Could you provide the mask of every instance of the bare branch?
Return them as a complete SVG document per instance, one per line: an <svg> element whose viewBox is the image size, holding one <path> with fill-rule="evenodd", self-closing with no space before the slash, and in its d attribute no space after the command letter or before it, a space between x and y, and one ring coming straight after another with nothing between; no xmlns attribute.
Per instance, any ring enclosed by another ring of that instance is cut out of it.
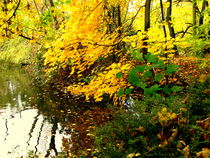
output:
<svg viewBox="0 0 210 158"><path fill-rule="evenodd" d="M20 5L21 1L22 0L19 0L17 5L12 15L6 22L8 22L16 15L16 11L17 11Z"/></svg>
<svg viewBox="0 0 210 158"><path fill-rule="evenodd" d="M135 20L141 9L142 8L145 6L142 6L140 7L139 8L134 16L132 17L131 22L128 27L128 30L131 29L132 26L134 21L135 21Z"/></svg>
<svg viewBox="0 0 210 158"><path fill-rule="evenodd" d="M102 1L98 3L96 7L92 10L93 11L89 13L86 17L83 22L84 23L91 14L101 5L103 1Z"/></svg>

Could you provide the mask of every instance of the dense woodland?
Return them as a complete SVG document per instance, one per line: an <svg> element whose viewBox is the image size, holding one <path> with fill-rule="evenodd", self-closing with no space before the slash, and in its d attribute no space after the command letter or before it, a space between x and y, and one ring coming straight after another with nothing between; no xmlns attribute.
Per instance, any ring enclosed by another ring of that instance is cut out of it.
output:
<svg viewBox="0 0 210 158"><path fill-rule="evenodd" d="M68 94L87 102L106 105L113 115L111 121L91 133L95 142L91 150L67 155L65 157L128 157L201 157L206 158L210 155L209 142L209 105L210 101L208 96L210 92L209 81L209 73L210 27L209 18L210 12L208 0L74 0L1 0L0 5L0 59L9 62L28 66L27 70L41 76L44 84L48 84Z"/></svg>

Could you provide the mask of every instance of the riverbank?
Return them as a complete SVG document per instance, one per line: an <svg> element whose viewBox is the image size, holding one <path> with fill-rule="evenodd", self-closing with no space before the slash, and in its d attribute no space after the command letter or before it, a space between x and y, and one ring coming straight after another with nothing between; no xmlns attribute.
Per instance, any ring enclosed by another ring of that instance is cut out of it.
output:
<svg viewBox="0 0 210 158"><path fill-rule="evenodd" d="M183 85L180 91L173 93L168 96L161 96L145 97L141 99L136 99L132 100L133 103L131 107L121 109L117 107L113 106L103 108L102 103L95 106L90 103L86 103L80 100L75 100L65 94L55 90L51 91L43 87L42 92L39 96L41 99L41 105L35 105L37 101L32 97L31 101L33 108L37 108L40 112L52 125L52 130L47 132L55 137L51 137L52 143L49 143L49 147L56 146L56 150L53 148L44 154L39 154L33 150L28 154L28 157L39 157L46 156L47 153L56 154L57 147L59 143L53 142L58 135L58 133L62 133L62 149L57 154L61 155L55 158L66 157L70 158L75 157L114 157L160 157L161 155L165 157L181 157L190 155L205 158L209 153L208 145L209 115L209 78L208 76L209 70L208 66L202 67L202 60L195 60L191 58L183 60L176 60L176 63L180 63L180 68L179 75L183 77L173 80L178 83ZM24 84L28 82L24 81Z"/></svg>

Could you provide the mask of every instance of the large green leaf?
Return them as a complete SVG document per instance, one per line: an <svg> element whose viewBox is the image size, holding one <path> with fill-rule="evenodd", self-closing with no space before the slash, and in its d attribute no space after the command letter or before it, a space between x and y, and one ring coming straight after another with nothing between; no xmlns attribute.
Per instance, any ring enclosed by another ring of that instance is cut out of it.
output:
<svg viewBox="0 0 210 158"><path fill-rule="evenodd" d="M140 82L136 85L139 87L143 89L147 86L147 84L142 82Z"/></svg>
<svg viewBox="0 0 210 158"><path fill-rule="evenodd" d="M158 58L156 55L149 53L147 57L145 58L147 58L147 62L150 63L157 64L159 59Z"/></svg>
<svg viewBox="0 0 210 158"><path fill-rule="evenodd" d="M133 89L129 88L128 87L125 91L126 96L127 95L132 93Z"/></svg>
<svg viewBox="0 0 210 158"><path fill-rule="evenodd" d="M159 73L155 75L155 81L161 82L160 81L165 77L161 74L163 73Z"/></svg>
<svg viewBox="0 0 210 158"><path fill-rule="evenodd" d="M137 64L136 69L139 71L137 72L142 72L143 73L146 68L146 65L140 65L142 66L138 65Z"/></svg>
<svg viewBox="0 0 210 158"><path fill-rule="evenodd" d="M142 76L144 79L152 77L152 72L150 71L146 71Z"/></svg>
<svg viewBox="0 0 210 158"><path fill-rule="evenodd" d="M175 65L171 63L166 67L168 68L164 71L166 75L170 75L178 71L178 65Z"/></svg>
<svg viewBox="0 0 210 158"><path fill-rule="evenodd" d="M151 54L151 53L148 52L145 56L145 59L148 60L150 58Z"/></svg>
<svg viewBox="0 0 210 158"><path fill-rule="evenodd" d="M146 88L144 90L144 94L147 95L152 95L156 93L158 91L162 89L163 88L158 87L160 86L156 84L157 85L150 86L152 87Z"/></svg>
<svg viewBox="0 0 210 158"><path fill-rule="evenodd" d="M143 55L140 51L140 49L135 49L137 50L133 50L132 49L131 54L134 59L139 61L142 62L144 61L143 56Z"/></svg>
<svg viewBox="0 0 210 158"><path fill-rule="evenodd" d="M171 91L176 93L176 92L180 91L180 87L178 86L173 86L171 89Z"/></svg>
<svg viewBox="0 0 210 158"><path fill-rule="evenodd" d="M120 97L124 94L124 88L122 88L118 91L117 96Z"/></svg>
<svg viewBox="0 0 210 158"><path fill-rule="evenodd" d="M122 77L122 73L120 72L119 71L116 75L117 78L121 78Z"/></svg>
<svg viewBox="0 0 210 158"><path fill-rule="evenodd" d="M157 60L159 61L155 64L153 64L153 68L154 67L161 69L165 68L166 67L164 61L162 60Z"/></svg>
<svg viewBox="0 0 210 158"><path fill-rule="evenodd" d="M134 86L136 86L139 82L139 77L138 73L139 71L135 68L131 70L128 77L128 81Z"/></svg>
<svg viewBox="0 0 210 158"><path fill-rule="evenodd" d="M163 92L167 94L171 93L171 90L167 84L163 89Z"/></svg>

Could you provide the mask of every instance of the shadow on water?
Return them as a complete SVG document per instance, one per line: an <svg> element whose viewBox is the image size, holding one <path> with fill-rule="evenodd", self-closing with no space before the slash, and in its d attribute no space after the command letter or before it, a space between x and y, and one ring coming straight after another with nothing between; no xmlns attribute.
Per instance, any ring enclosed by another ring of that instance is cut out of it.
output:
<svg viewBox="0 0 210 158"><path fill-rule="evenodd" d="M29 151L33 151L36 155L41 153L45 157L57 155L63 151L70 153L73 152L77 154L82 150L91 148L92 140L89 134L89 131L109 119L108 110L97 107L87 105L72 99L66 95L61 95L55 91L51 91L46 88L34 85L30 76L19 67L4 64L0 66L0 143L0 158L13 158L22 156L26 156ZM107 117L103 117L106 113Z"/></svg>

